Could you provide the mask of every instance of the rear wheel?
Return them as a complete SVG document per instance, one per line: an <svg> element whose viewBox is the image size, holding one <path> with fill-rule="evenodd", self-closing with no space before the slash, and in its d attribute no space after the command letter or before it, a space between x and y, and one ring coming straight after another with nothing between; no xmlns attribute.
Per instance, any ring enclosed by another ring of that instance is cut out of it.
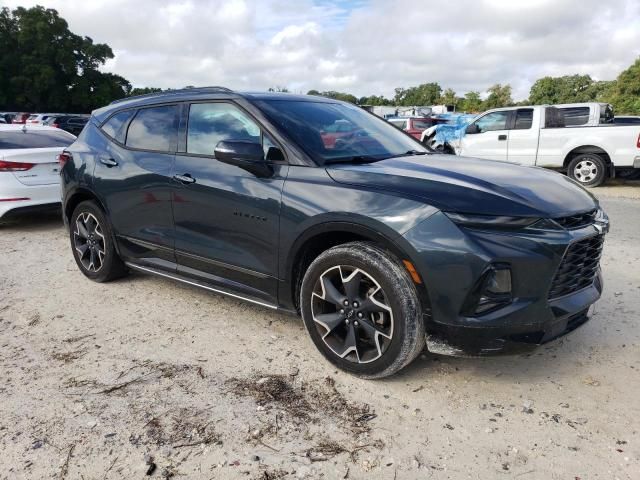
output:
<svg viewBox="0 0 640 480"><path fill-rule="evenodd" d="M379 378L391 375L410 363L420 352L424 345L424 327L420 305L414 285L406 272L395 257L372 244L364 242L354 242L332 248L321 254L310 266L306 272L302 283L300 302L304 323L315 345L328 360L339 368L365 378Z"/></svg>
<svg viewBox="0 0 640 480"><path fill-rule="evenodd" d="M606 164L602 157L596 154L589 154L579 154L570 161L567 172L570 177L586 187L596 187L604 183L607 176Z"/></svg>
<svg viewBox="0 0 640 480"><path fill-rule="evenodd" d="M110 227L102 210L92 201L84 201L77 206L72 215L70 225L70 240L75 261L83 274L94 281L101 282L108 282L126 274L126 267L116 252Z"/></svg>

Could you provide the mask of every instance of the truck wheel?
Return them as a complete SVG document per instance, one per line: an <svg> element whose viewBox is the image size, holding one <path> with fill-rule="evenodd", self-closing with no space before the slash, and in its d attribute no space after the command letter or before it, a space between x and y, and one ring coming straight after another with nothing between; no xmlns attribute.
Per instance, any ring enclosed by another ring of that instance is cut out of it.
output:
<svg viewBox="0 0 640 480"><path fill-rule="evenodd" d="M602 157L596 154L587 153L585 154L579 154L570 161L567 172L570 178L575 180L585 187L596 187L601 185L607 177L607 169L606 164Z"/></svg>
<svg viewBox="0 0 640 480"><path fill-rule="evenodd" d="M305 272L300 293L301 312L305 326L315 345L330 362L339 368L363 378L381 378L391 375L410 363L423 350L425 333L421 309L416 290L408 274L395 257L371 243L363 242L352 242L329 249L316 258Z"/></svg>

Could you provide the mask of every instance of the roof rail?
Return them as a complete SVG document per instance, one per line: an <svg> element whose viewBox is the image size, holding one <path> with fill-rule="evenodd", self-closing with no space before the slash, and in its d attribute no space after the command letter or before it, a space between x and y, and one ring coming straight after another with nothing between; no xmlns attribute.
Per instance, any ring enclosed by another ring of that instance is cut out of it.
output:
<svg viewBox="0 0 640 480"><path fill-rule="evenodd" d="M110 105L116 104L131 99L148 98L166 94L176 94L204 93L208 92L213 93L234 93L234 91L228 88L220 86L207 86L203 87L188 87L181 89L172 89L156 92L126 97L112 101Z"/></svg>

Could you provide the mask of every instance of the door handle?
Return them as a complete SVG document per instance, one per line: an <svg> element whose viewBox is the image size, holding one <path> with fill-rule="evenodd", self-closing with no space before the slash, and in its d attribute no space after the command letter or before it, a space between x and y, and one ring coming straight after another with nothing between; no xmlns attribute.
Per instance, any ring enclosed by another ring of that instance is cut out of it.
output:
<svg viewBox="0 0 640 480"><path fill-rule="evenodd" d="M173 178L179 182L185 184L191 184L196 182L196 179L194 178L189 174L185 174L181 175L180 174L176 174Z"/></svg>
<svg viewBox="0 0 640 480"><path fill-rule="evenodd" d="M118 162L112 158L100 158L99 162L110 168L118 165Z"/></svg>
<svg viewBox="0 0 640 480"><path fill-rule="evenodd" d="M500 134L502 135L498 135L498 140L501 141L506 141L507 139L507 135L505 134Z"/></svg>

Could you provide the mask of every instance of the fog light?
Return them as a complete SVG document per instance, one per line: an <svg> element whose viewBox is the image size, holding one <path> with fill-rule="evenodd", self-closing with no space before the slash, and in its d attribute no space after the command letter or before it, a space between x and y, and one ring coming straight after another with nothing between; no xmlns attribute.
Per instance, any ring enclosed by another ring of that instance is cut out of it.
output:
<svg viewBox="0 0 640 480"><path fill-rule="evenodd" d="M501 268L492 268L486 283L485 291L490 294L500 295L505 294L511 294L511 271L507 268L503 267Z"/></svg>
<svg viewBox="0 0 640 480"><path fill-rule="evenodd" d="M509 267L505 265L492 265L483 275L472 293L469 297L462 312L467 315L474 316L487 313L507 305L512 302L512 292L511 271Z"/></svg>

